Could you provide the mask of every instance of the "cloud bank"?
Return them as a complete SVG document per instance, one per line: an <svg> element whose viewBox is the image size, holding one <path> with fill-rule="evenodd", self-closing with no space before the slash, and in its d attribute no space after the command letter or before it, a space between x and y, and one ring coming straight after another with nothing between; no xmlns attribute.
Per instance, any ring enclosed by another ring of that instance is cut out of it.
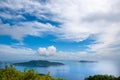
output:
<svg viewBox="0 0 120 80"><path fill-rule="evenodd" d="M0 45L0 61L15 61L15 60L19 61L24 60L30 60L37 59L37 56L35 54L36 51L31 49L31 48L20 47L22 48L19 47L6 45Z"/></svg>
<svg viewBox="0 0 120 80"><path fill-rule="evenodd" d="M81 52L82 51L74 52L65 52L57 50L55 46L48 46L47 48L45 47L41 47L37 50L34 50L30 48L22 47L21 48L14 46L4 45L0 45L0 61L19 61L23 60L21 61L36 60L42 59L45 60L43 59L50 60L48 59L53 60L83 60L81 59L86 60L98 60L96 61L103 60L119 60L119 58L120 54L116 54L118 53L114 54L115 53L110 54L95 54L91 53L91 54L85 51Z"/></svg>

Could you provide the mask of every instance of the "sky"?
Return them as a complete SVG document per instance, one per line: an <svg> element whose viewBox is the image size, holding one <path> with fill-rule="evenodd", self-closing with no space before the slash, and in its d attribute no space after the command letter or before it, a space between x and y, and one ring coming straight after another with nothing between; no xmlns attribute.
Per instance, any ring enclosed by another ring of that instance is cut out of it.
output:
<svg viewBox="0 0 120 80"><path fill-rule="evenodd" d="M51 59L54 60L82 60L80 59L89 60L119 60L120 52L120 0L103 0L105 1L99 0L0 0L0 61L24 60L44 59L45 60Z"/></svg>

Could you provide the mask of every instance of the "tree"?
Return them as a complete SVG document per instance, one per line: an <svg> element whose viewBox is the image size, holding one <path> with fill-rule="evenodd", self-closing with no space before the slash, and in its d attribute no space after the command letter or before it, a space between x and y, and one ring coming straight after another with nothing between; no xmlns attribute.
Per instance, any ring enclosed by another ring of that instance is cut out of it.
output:
<svg viewBox="0 0 120 80"><path fill-rule="evenodd" d="M7 64L5 67L5 69L0 69L0 80L63 80L65 79L58 78L54 78L50 76L50 72L47 73L49 74L45 74L43 75L44 74L41 75L34 71L34 69L27 70L25 67L24 72L19 71L14 68L13 65L8 66Z"/></svg>
<svg viewBox="0 0 120 80"><path fill-rule="evenodd" d="M110 75L93 75L95 76L90 76L84 79L87 80L120 80L120 78L119 77L115 77Z"/></svg>

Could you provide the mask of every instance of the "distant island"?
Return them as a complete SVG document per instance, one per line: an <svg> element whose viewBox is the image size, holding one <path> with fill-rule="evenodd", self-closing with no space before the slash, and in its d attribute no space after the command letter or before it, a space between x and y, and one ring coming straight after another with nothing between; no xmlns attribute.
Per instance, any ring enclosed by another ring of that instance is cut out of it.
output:
<svg viewBox="0 0 120 80"><path fill-rule="evenodd" d="M14 63L13 65L21 66L25 66L38 67L43 67L56 66L65 65L63 63L57 62L51 62L44 60L34 60L26 62Z"/></svg>
<svg viewBox="0 0 120 80"><path fill-rule="evenodd" d="M85 63L94 63L98 61L93 61L85 60L81 60L78 62Z"/></svg>

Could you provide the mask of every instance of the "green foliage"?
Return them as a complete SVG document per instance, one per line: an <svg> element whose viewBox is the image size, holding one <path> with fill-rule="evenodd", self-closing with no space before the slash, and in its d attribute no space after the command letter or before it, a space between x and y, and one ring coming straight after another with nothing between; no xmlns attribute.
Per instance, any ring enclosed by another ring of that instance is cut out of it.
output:
<svg viewBox="0 0 120 80"><path fill-rule="evenodd" d="M116 77L109 75L93 75L95 76L90 76L84 79L87 80L120 80L120 77Z"/></svg>
<svg viewBox="0 0 120 80"><path fill-rule="evenodd" d="M27 70L25 67L24 72L19 71L15 69L12 65L8 66L6 64L5 69L0 69L0 80L62 80L64 79L56 78L51 77L49 71L48 74L44 74L43 76L43 74L41 75L35 72L34 69Z"/></svg>

